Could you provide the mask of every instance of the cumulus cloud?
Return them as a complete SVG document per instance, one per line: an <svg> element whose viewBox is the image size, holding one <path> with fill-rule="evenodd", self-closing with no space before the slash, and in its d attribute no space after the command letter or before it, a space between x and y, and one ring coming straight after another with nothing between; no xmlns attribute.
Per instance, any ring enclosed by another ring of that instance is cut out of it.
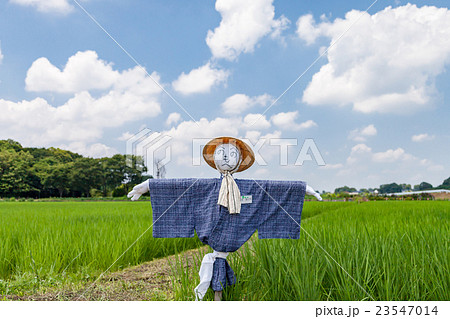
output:
<svg viewBox="0 0 450 319"><path fill-rule="evenodd" d="M333 173L338 178L343 178L346 184L359 187L378 187L378 185L390 182L417 184L424 180L436 179L440 182L442 179L442 172L445 166L440 163L436 163L429 159L423 159L419 158L400 147L383 150L374 150L363 142L352 147L346 162L339 164L334 164L329 167L320 167L326 172L329 178ZM332 170L337 167L337 172Z"/></svg>
<svg viewBox="0 0 450 319"><path fill-rule="evenodd" d="M356 145L352 147L349 157L347 159L347 164L351 164L350 165L355 163L363 157L367 157L367 154L371 154L372 149L365 144L361 143Z"/></svg>
<svg viewBox="0 0 450 319"><path fill-rule="evenodd" d="M365 113L380 112L408 113L425 108L429 105L436 91L434 84L436 77L443 72L450 61L450 9L425 6L419 8L415 5L408 4L397 8L388 7L373 15L353 10L347 13L344 19L336 19L332 22L325 21L316 24L311 15L300 17L297 23L297 34L309 44L313 44L317 37L322 36L330 38L332 44L358 19L356 23L327 53L328 62L313 77L303 94L303 102L312 105L352 105L354 110Z"/></svg>
<svg viewBox="0 0 450 319"><path fill-rule="evenodd" d="M271 125L269 121L267 120L265 115L259 114L247 114L244 118L243 123L246 128L259 129L266 129L270 127Z"/></svg>
<svg viewBox="0 0 450 319"><path fill-rule="evenodd" d="M371 124L363 128L352 130L349 135L349 139L356 141L362 142L366 141L367 137L374 136L377 134L377 130L373 124Z"/></svg>
<svg viewBox="0 0 450 319"><path fill-rule="evenodd" d="M196 122L192 121L184 121L168 130L162 132L162 134L170 136L171 138L170 145L171 143L172 156L173 160L177 165L188 166L188 167L193 165L193 160L203 164L201 158L201 145L197 145L197 149L194 149L196 141L201 141L205 139L211 139L218 136L239 136L239 126L242 122L242 119L219 118L221 117L211 120L202 118Z"/></svg>
<svg viewBox="0 0 450 319"><path fill-rule="evenodd" d="M305 14L307 15L302 16L298 19L296 24L297 28L296 32L299 38L303 39L308 45L314 44L313 43L317 40L315 39L321 35L321 29L317 27L314 18L312 14Z"/></svg>
<svg viewBox="0 0 450 319"><path fill-rule="evenodd" d="M225 83L229 75L228 71L215 68L209 62L204 65L196 69L191 70L188 74L182 73L178 78L178 79L172 82L172 86L176 91L185 95L188 95L196 93L208 93L213 86Z"/></svg>
<svg viewBox="0 0 450 319"><path fill-rule="evenodd" d="M75 142L68 144L62 144L57 147L64 149L68 149L76 153L95 158L106 157L110 157L114 155L120 153L116 149L101 143L94 143L89 145L83 142Z"/></svg>
<svg viewBox="0 0 450 319"><path fill-rule="evenodd" d="M243 139L252 147L259 162L257 163L262 163L269 162L271 158L279 154L279 146L270 144L271 139L281 140L281 131L276 131L272 133L262 134L261 130L266 129L270 126L270 122L263 116L261 121L258 125L252 126L250 130L247 123L253 123L256 117L260 118L261 114L249 114L244 117L234 117L226 118L220 117L210 120L202 117L198 122L190 121L183 121L171 128L161 133L171 137L170 146L172 159L171 163L180 166L192 169L191 174L197 174L203 176L205 163L202 159L202 146L206 144L209 140L218 136L232 136ZM210 172L207 169L206 173Z"/></svg>
<svg viewBox="0 0 450 319"><path fill-rule="evenodd" d="M307 129L313 127L318 125L312 120L308 120L302 123L296 123L296 119L297 119L299 115L298 111L294 111L292 112L281 112L271 117L271 122L275 125L279 127L284 129L298 131L298 130Z"/></svg>
<svg viewBox="0 0 450 319"><path fill-rule="evenodd" d="M34 61L28 71L25 82L27 91L47 91L63 93L71 93L94 89L106 89L111 87L117 80L120 75L118 71L114 71L111 65L98 58L97 52L92 51L86 51L82 52L78 52L69 59L62 71L55 66L45 57L40 58Z"/></svg>
<svg viewBox="0 0 450 319"><path fill-rule="evenodd" d="M261 132L256 130L250 130L246 132L245 137L247 139L253 143L257 143L261 136Z"/></svg>
<svg viewBox="0 0 450 319"><path fill-rule="evenodd" d="M181 117L180 113L174 112L172 113L170 113L166 121L166 125L169 126L173 124L177 124L181 119Z"/></svg>
<svg viewBox="0 0 450 319"><path fill-rule="evenodd" d="M428 141L434 139L434 136L426 133L423 134L413 135L411 139L414 142L419 142Z"/></svg>
<svg viewBox="0 0 450 319"><path fill-rule="evenodd" d="M121 141L125 141L133 137L135 135L133 134L128 131L126 132L124 132L120 137L116 138Z"/></svg>
<svg viewBox="0 0 450 319"><path fill-rule="evenodd" d="M258 96L250 97L244 94L234 94L226 99L222 104L222 108L225 114L240 114L249 109L255 106L267 106L273 102L273 98L267 94L260 95Z"/></svg>
<svg viewBox="0 0 450 319"><path fill-rule="evenodd" d="M215 7L222 17L220 24L214 31L209 30L206 38L206 42L210 49L214 58L222 58L230 60L234 60L242 53L247 53L252 52L259 41L265 36L270 34L274 37L279 37L281 33L289 24L289 20L283 16L278 19L274 19L275 14L275 10L272 4L273 0L255 0L251 1L229 0L217 0Z"/></svg>
<svg viewBox="0 0 450 319"><path fill-rule="evenodd" d="M100 70L116 75L112 81L99 92L99 86L95 83L81 85L75 82L64 83L70 79L77 79L78 70L74 70L65 68L60 77L52 78L55 69L50 63L45 67L40 68L41 73L33 76L30 85L36 91L44 90L54 92L60 92L58 85L64 88L63 92L75 92L67 101L60 105L52 105L46 100L40 97L31 100L15 101L0 99L0 138L12 138L30 146L47 146L64 145L86 151L87 155L98 154L102 151L111 152L106 148L97 144L88 145L101 138L105 129L117 127L143 118L154 117L161 113L159 98L161 89L147 77L144 71L138 67L120 72L110 69L109 65L100 60L96 60L92 65L95 70L95 65L108 66ZM41 79L50 79L46 86L36 84L42 83ZM159 82L158 73L152 73L153 77ZM92 95L90 90L96 90L96 94Z"/></svg>
<svg viewBox="0 0 450 319"><path fill-rule="evenodd" d="M343 167L343 164L339 163L335 164L331 164L327 163L326 165L318 167L320 168L318 169L329 170L339 169Z"/></svg>
<svg viewBox="0 0 450 319"><path fill-rule="evenodd" d="M410 154L407 154L402 148L398 148L394 150L390 149L384 152L378 152L373 154L373 160L376 162L386 163L391 162L409 160L416 158Z"/></svg>
<svg viewBox="0 0 450 319"><path fill-rule="evenodd" d="M73 6L69 4L68 0L9 0L9 2L19 5L32 7L36 8L40 12L48 13L53 12L51 13L65 14L69 13L73 10Z"/></svg>
<svg viewBox="0 0 450 319"><path fill-rule="evenodd" d="M402 148L393 149L389 149L385 151L379 152L372 152L372 148L363 143L356 145L352 147L350 155L347 159L347 164L364 163L374 162L377 163L389 163L407 161L412 160L416 160L416 157L408 153Z"/></svg>

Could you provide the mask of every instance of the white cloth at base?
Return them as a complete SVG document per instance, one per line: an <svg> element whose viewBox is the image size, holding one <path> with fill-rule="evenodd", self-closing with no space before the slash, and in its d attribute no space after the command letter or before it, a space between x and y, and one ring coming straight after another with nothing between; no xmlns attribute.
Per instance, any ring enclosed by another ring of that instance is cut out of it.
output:
<svg viewBox="0 0 450 319"><path fill-rule="evenodd" d="M239 214L241 209L241 194L239 189L232 175L229 171L222 172L223 176L218 199L218 204L222 206L227 207L230 214Z"/></svg>
<svg viewBox="0 0 450 319"><path fill-rule="evenodd" d="M199 273L200 278L200 282L198 286L194 290L196 298L196 301L202 300L208 289L210 285L213 273L213 265L216 259L217 258L221 258L226 259L229 253L223 252L219 252L215 251L212 253L208 253L203 257Z"/></svg>

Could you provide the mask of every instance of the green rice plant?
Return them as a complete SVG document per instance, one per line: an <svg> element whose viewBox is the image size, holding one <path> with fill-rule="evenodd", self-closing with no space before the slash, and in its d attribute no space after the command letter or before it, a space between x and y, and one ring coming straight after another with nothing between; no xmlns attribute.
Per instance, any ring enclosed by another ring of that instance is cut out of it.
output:
<svg viewBox="0 0 450 319"><path fill-rule="evenodd" d="M52 203L36 202L30 203L6 202L0 204L0 279L10 281L31 274L39 281L58 276L67 276L75 274L80 278L92 279L106 270L113 271L171 254L184 249L199 247L201 244L198 239L153 239L152 234L152 219L150 202L58 202Z"/></svg>
<svg viewBox="0 0 450 319"><path fill-rule="evenodd" d="M318 205L324 204L324 209L328 203L305 203L300 240L281 240L277 239L255 240L229 256L229 260L238 278L236 285L225 290L224 300L437 300L449 300L449 232L450 202L386 202L371 202L359 204L335 203L344 205L339 208L330 205L330 210L318 214L307 213L309 209L316 210ZM183 287L184 291L192 291L196 284L196 280ZM183 299L182 295L176 293L174 298ZM193 274L198 273L198 269L192 269ZM211 295L207 295L205 300L211 300ZM315 216L311 218L306 218L310 214Z"/></svg>

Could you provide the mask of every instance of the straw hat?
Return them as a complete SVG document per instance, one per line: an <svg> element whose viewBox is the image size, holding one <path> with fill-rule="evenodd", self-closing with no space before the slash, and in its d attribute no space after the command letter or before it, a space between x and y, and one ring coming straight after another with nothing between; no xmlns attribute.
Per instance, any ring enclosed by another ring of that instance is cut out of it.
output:
<svg viewBox="0 0 450 319"><path fill-rule="evenodd" d="M236 138L230 137L218 137L208 142L203 149L203 157L208 164L210 166L216 170L216 166L214 162L214 154L216 147L222 144L231 144L237 147L240 151L242 159L238 169L234 172L240 172L250 168L254 162L255 158L254 154L251 148L244 142Z"/></svg>

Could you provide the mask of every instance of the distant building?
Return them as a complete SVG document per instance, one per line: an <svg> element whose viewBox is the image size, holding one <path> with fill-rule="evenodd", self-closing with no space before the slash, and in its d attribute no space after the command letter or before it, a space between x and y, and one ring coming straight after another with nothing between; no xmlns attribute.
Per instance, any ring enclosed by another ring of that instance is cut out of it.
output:
<svg viewBox="0 0 450 319"><path fill-rule="evenodd" d="M425 194L429 194L435 199L450 199L450 190L440 189L436 190L431 190L415 191L396 193L385 194L388 196L408 196L418 194L416 195Z"/></svg>

